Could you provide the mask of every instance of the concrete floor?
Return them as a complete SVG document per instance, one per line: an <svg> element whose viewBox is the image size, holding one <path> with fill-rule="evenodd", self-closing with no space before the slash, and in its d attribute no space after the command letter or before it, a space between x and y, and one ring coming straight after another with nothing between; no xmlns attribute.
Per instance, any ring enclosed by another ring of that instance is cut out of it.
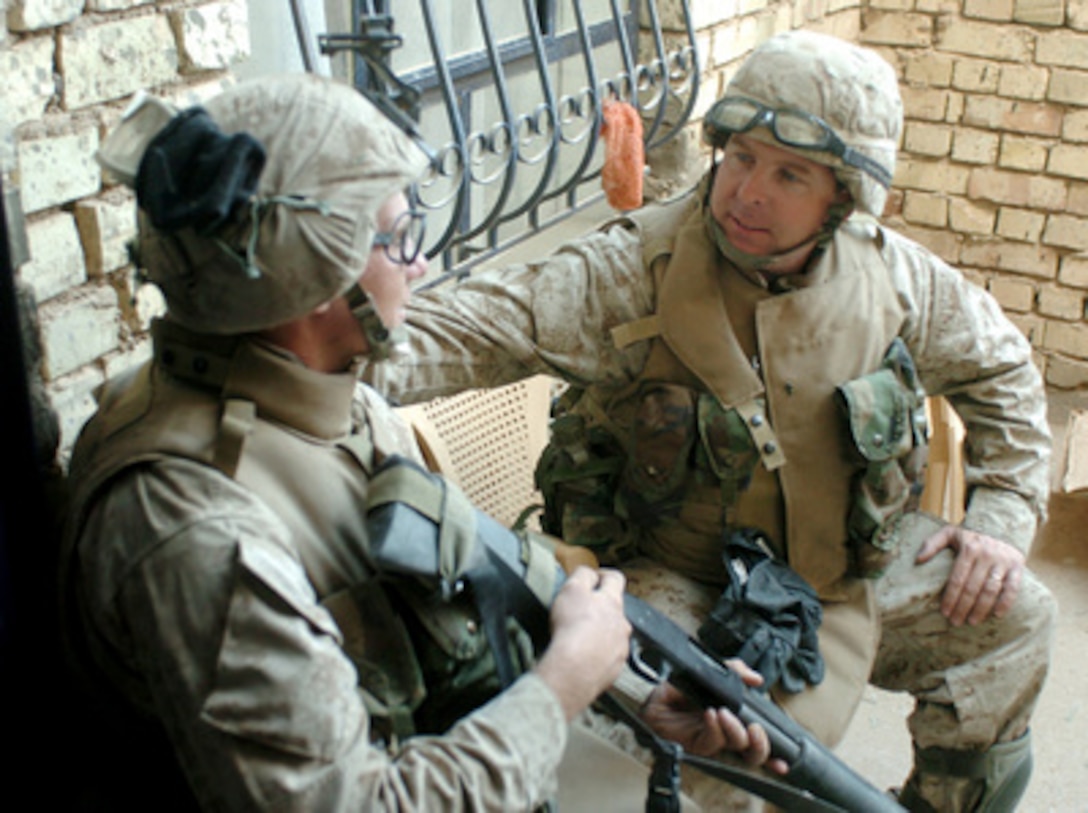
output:
<svg viewBox="0 0 1088 813"><path fill-rule="evenodd" d="M1036 765L1032 782L1018 810L1022 813L1088 813L1088 692L1085 688L1088 648L1088 495L1072 496L1055 493L1051 496L1049 521L1039 534L1028 564L1057 597L1060 609L1055 649L1051 672L1032 723ZM837 753L880 788L900 785L910 769L910 743L903 721L912 708L910 698L868 688L861 710ZM1050 409L1056 449L1060 449L1070 409L1088 407L1088 393L1052 393Z"/></svg>

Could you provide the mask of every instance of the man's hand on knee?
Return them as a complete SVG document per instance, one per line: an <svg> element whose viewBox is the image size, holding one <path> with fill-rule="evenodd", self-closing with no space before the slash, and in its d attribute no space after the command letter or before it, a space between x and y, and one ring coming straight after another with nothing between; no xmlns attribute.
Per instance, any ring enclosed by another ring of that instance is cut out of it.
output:
<svg viewBox="0 0 1088 813"><path fill-rule="evenodd" d="M922 564L930 560L942 550L949 549L955 554L954 565L941 598L941 612L955 627L966 623L976 625L991 617L1000 618L1012 608L1019 592L1025 565L1025 556L1020 550L1005 542L955 525L947 525L927 540L920 550L916 562Z"/></svg>

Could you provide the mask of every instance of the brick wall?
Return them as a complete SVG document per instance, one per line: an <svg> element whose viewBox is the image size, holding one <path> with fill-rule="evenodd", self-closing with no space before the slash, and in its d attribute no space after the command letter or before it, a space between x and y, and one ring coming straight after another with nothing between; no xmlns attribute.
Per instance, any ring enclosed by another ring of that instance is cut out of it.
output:
<svg viewBox="0 0 1088 813"><path fill-rule="evenodd" d="M692 0L703 77L695 118L721 93L733 69L754 46L776 32L797 26L820 30L878 48L899 70L908 118L888 221L929 246L993 293L1032 341L1049 384L1062 388L1088 387L1088 328L1083 317L1088 273L1088 105L1088 11L1067 0ZM147 88L184 106L202 100L231 80L230 67L249 55L247 0L6 0L6 28L0 31L0 76L4 89L0 120L14 130L6 176L18 186L32 257L17 273L37 299L42 351L42 375L60 421L63 452L93 409L92 388L147 355L146 326L162 305L153 288L136 285L124 251L134 225L131 194L104 179L92 155L134 91ZM694 126L687 137L652 157L658 179L702 170ZM659 3L664 25L675 28L679 19L674 0Z"/></svg>
<svg viewBox="0 0 1088 813"><path fill-rule="evenodd" d="M60 421L62 450L66 450L93 409L92 389L107 377L146 356L148 349L144 335L150 317L162 308L153 288L136 285L124 245L135 233L132 195L104 178L93 154L136 90L149 89L183 106L195 103L219 91L230 79L228 68L249 53L247 0L156 2L148 0L6 0L6 26L0 39L0 81L3 87L3 123L13 131L13 156L4 179L18 187L31 259L18 269L19 282L36 300L42 353L41 373Z"/></svg>
<svg viewBox="0 0 1088 813"><path fill-rule="evenodd" d="M869 0L863 12L859 41L880 51L899 71L907 119L887 222L931 248L993 294L1032 343L1049 386L1066 389L1088 386L1088 325L1085 321L1085 297L1088 292L1088 86L1088 9L1077 0Z"/></svg>

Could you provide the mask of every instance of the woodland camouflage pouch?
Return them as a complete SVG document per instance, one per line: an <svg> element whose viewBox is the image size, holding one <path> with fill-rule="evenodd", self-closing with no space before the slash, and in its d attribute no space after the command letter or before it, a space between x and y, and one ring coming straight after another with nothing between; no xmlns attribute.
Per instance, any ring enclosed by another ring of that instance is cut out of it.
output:
<svg viewBox="0 0 1088 813"><path fill-rule="evenodd" d="M894 556L897 543L896 527L901 516L920 497L921 477L925 455L924 393L919 385L915 365L904 343L897 337L886 352L881 369L837 387L837 395L844 411L853 448L862 460L863 467L854 484L848 531L852 554L852 575L864 578L878 578Z"/></svg>

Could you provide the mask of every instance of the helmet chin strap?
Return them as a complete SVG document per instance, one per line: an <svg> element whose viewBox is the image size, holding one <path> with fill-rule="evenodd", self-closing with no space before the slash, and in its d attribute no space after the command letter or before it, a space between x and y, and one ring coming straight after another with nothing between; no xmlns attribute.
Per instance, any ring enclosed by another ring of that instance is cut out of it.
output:
<svg viewBox="0 0 1088 813"><path fill-rule="evenodd" d="M403 352L402 348L407 345L407 332L402 325L391 329L385 326L375 307L361 287L356 283L344 295L353 315L363 331L369 346L369 356L374 361L385 361Z"/></svg>

